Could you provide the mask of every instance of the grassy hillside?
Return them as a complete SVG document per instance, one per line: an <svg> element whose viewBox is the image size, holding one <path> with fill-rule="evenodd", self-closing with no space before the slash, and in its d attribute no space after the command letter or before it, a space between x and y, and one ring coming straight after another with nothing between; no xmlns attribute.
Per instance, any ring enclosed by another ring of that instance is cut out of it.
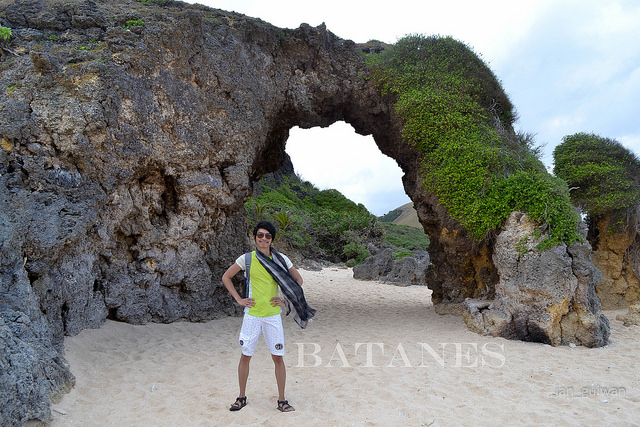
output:
<svg viewBox="0 0 640 427"><path fill-rule="evenodd" d="M370 254L366 247L369 242L377 246L382 242L384 232L377 220L362 204L356 204L336 190L320 190L308 182L300 179L296 176L284 176L280 185L271 187L263 181L256 197L248 198L245 206L250 224L262 220L268 220L274 223L279 230L275 245L299 252L308 258L336 262L346 262L350 260L354 263L363 262Z"/></svg>
<svg viewBox="0 0 640 427"><path fill-rule="evenodd" d="M419 222L416 211L413 206L412 201L395 209L384 215L378 218L380 221L386 223L391 223L401 225L405 225L422 229L422 226Z"/></svg>
<svg viewBox="0 0 640 427"><path fill-rule="evenodd" d="M371 244L377 247L391 247L395 257L410 255L412 251L423 251L429 246L429 240L421 228L402 224L384 223L374 216L361 204L357 204L344 196L336 190L320 190L310 183L294 175L285 175L276 180L265 179L259 183L255 196L248 199L245 206L249 222L253 224L261 220L273 221L279 231L274 245L290 253L295 252L309 259L334 262L345 262L349 265L361 264L370 254L367 245Z"/></svg>
<svg viewBox="0 0 640 427"><path fill-rule="evenodd" d="M386 243L392 249L394 258L398 258L410 255L414 252L425 251L428 249L430 241L428 236L421 229L412 226L383 222L382 227L384 230L384 238Z"/></svg>
<svg viewBox="0 0 640 427"><path fill-rule="evenodd" d="M422 226L418 220L417 213L413 207L413 203L410 202L395 209L383 216L379 217L379 219L385 232L385 241L392 249L396 258L408 255L412 252L417 251L423 251L427 250L430 242L429 238L424 232Z"/></svg>

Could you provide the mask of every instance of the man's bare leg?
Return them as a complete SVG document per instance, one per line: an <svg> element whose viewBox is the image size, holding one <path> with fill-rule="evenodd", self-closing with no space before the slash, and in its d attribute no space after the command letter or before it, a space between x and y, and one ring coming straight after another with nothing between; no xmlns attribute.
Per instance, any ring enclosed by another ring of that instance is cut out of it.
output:
<svg viewBox="0 0 640 427"><path fill-rule="evenodd" d="M286 373L286 369L284 361L282 356L272 355L272 359L274 363L275 369L275 374L277 383L278 391L278 406L281 411L286 412L290 412L296 410L286 402L285 397Z"/></svg>

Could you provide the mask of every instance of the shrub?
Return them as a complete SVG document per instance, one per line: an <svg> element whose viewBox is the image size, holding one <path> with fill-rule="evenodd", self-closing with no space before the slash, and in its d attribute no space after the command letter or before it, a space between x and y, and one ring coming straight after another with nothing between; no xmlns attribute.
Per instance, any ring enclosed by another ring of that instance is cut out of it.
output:
<svg viewBox="0 0 640 427"><path fill-rule="evenodd" d="M393 96L395 109L402 121L402 136L405 141L420 152L421 160L421 174L425 187L436 195L451 217L461 223L475 240L480 240L502 225L512 211L521 209L550 231L549 238L540 244L542 248L563 242L569 243L581 239L577 231L578 217L571 205L566 187L563 182L550 176L532 148L531 136L515 134L511 128L516 117L511 104L491 70L465 45L449 37L409 35L379 54L367 56L367 60L371 73L382 93Z"/></svg>
<svg viewBox="0 0 640 427"><path fill-rule="evenodd" d="M297 177L285 177L281 185L273 188L261 182L258 196L249 198L245 204L248 219L253 223L265 219L280 225L279 243L298 249L310 256L338 261L346 261L353 258L358 263L364 262L367 252L364 242L370 239L381 239L382 233L375 218L363 205L354 203L336 190L320 190Z"/></svg>
<svg viewBox="0 0 640 427"><path fill-rule="evenodd" d="M123 25L123 28L127 30L135 26L143 26L145 22L140 19L134 19L136 20L131 20L127 21L125 25Z"/></svg>
<svg viewBox="0 0 640 427"><path fill-rule="evenodd" d="M12 32L11 28L0 26L0 41L6 41L10 40L12 36Z"/></svg>
<svg viewBox="0 0 640 427"><path fill-rule="evenodd" d="M288 227L290 226L293 221L292 216L287 212L283 210L280 211L273 214L273 215L280 225L282 231L286 232Z"/></svg>
<svg viewBox="0 0 640 427"><path fill-rule="evenodd" d="M368 258L371 255L369 251L363 244L356 242L348 242L343 248L343 255L348 259L347 266L352 267L355 265L363 263L367 257Z"/></svg>
<svg viewBox="0 0 640 427"><path fill-rule="evenodd" d="M565 180L571 188L570 196L573 202L594 219L610 215L612 219L609 231L616 231L623 224L628 213L640 202L640 162L634 154L615 140L592 134L580 133L563 137L563 142L554 149L554 173L559 177Z"/></svg>

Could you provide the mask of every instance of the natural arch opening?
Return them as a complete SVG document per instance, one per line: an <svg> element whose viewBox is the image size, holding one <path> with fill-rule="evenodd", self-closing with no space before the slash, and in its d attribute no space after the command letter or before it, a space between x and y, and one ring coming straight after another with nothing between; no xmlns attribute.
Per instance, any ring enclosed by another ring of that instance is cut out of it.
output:
<svg viewBox="0 0 640 427"><path fill-rule="evenodd" d="M394 159L383 154L371 135L357 134L352 126L340 120L328 126L304 128L294 126L283 133L282 154L273 148L267 150L283 160L283 165L276 171L262 175L254 186L253 195L245 202L249 223L265 219L271 221L280 229L278 246L298 255L311 266L324 261L344 263L351 267L364 263L371 255L381 255L367 262L376 262L381 257L390 261L379 275L380 279L405 284L425 284L424 278L409 271L402 275L397 264L405 265L407 260L397 263L392 258L416 257L421 265L428 266L428 254L429 238L419 223L411 200L405 191L402 181L404 173ZM407 223L397 224L386 213L398 211L402 206L406 211Z"/></svg>
<svg viewBox="0 0 640 427"><path fill-rule="evenodd" d="M327 128L304 129L297 127L291 129L286 145L286 152L290 157L296 172L301 178L312 183L321 189L336 189L354 202L363 204L373 215L380 216L402 205L411 202L402 185L402 170L393 159L381 153L372 136L358 135L351 126L344 122L337 122Z"/></svg>

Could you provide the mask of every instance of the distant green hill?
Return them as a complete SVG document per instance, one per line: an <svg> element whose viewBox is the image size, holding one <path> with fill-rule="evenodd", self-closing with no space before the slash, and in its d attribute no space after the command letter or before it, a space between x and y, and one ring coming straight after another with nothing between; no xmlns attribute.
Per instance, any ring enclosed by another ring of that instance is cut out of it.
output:
<svg viewBox="0 0 640 427"><path fill-rule="evenodd" d="M417 213L413 206L412 201L397 208L378 218L382 224L385 231L385 240L391 247L396 258L408 255L412 252L427 250L430 242L429 238L424 232L422 226L418 220Z"/></svg>
<svg viewBox="0 0 640 427"><path fill-rule="evenodd" d="M422 229L422 226L419 222L416 211L413 206L413 202L411 202L397 208L382 216L378 218L382 222L389 222L395 224L402 225L406 225Z"/></svg>
<svg viewBox="0 0 640 427"><path fill-rule="evenodd" d="M253 195L244 203L250 225L266 218L278 226L277 245L291 255L295 253L308 260L328 260L332 262L346 262L348 266L361 263L370 255L368 247L391 247L396 258L408 255L415 251L422 251L428 249L429 239L418 223L416 213L411 203L400 207L381 218L374 216L361 204L356 204L334 189L320 190L294 173L293 166L289 159L280 170L264 176L254 187Z"/></svg>

